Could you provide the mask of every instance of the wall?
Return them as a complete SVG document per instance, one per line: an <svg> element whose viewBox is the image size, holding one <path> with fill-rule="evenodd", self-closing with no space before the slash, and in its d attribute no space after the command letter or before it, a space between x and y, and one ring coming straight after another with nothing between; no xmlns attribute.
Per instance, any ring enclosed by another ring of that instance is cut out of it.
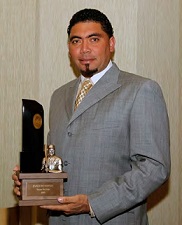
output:
<svg viewBox="0 0 182 225"><path fill-rule="evenodd" d="M0 174L1 179L0 186L0 218L4 225L9 224L15 225L15 221L18 221L19 215L23 215L25 211L29 213L29 219L24 223L36 224L36 221L45 224L44 216L45 212L40 212L43 216L37 219L38 215L36 208L21 209L14 207L16 202L12 194L12 189L13 183L10 178L12 173L13 168L19 161L19 153L21 150L21 98L30 98L41 102L45 110L45 136L48 130L48 114L49 102L52 91L61 85L74 78L69 63L67 51L67 39L66 30L69 20L73 13L82 8L87 7L93 7L99 9L108 15L114 27L117 44L116 45L115 61L121 69L139 74L157 80L161 86L165 97L169 113L171 133L171 145L172 167L171 177L169 181L153 194L149 197L149 217L151 225L182 224L181 212L180 211L182 198L181 191L181 174L180 176L182 154L180 151L182 142L180 136L182 129L181 114L182 110L181 93L181 64L182 60L181 47L181 19L182 5L180 0L155 0L151 1L147 0L130 1L126 0L121 1L117 0L110 1L100 0L89 1L85 0L79 1L67 0L65 5L65 0L0 0L0 50L1 54L0 69L0 113L1 117L0 124L1 129L0 138L0 163L1 167ZM14 223L11 222L14 217Z"/></svg>

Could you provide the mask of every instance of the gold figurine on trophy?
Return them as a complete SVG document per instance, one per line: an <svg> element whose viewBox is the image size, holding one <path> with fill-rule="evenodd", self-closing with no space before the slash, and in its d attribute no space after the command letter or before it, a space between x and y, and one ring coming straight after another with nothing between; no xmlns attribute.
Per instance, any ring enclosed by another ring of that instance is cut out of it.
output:
<svg viewBox="0 0 182 225"><path fill-rule="evenodd" d="M63 172L63 163L61 158L55 155L55 146L51 144L47 148L47 145L45 145L45 150L44 148L45 153L45 157L43 158L41 171L44 172L49 173L47 172L54 173L58 173Z"/></svg>

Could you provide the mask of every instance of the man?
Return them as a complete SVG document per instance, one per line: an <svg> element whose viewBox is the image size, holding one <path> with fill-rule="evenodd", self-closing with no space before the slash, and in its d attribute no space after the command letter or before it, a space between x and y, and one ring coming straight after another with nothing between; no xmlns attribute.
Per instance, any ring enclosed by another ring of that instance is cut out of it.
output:
<svg viewBox="0 0 182 225"><path fill-rule="evenodd" d="M160 87L154 81L121 71L111 59L115 49L115 40L112 27L107 17L99 11L94 9L84 9L73 15L68 28L68 44L70 60L79 71L81 76L58 89L53 93L50 106L50 130L47 143L55 145L59 155L63 158L65 171L70 175L65 185L65 197L57 198L61 205L41 207L51 210L49 225L96 225L100 224L113 225L147 225L146 200L150 194L166 181L169 175L170 169L169 138L169 128L166 107ZM87 84L83 92L89 91L84 98L80 100L80 94L84 80L90 78L91 84ZM16 184L20 184L15 175L12 176ZM14 193L21 194L16 186Z"/></svg>

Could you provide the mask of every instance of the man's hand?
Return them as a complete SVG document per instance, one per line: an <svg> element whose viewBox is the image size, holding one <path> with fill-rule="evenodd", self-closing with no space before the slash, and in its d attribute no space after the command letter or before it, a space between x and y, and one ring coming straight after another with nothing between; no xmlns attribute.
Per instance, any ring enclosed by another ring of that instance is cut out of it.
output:
<svg viewBox="0 0 182 225"><path fill-rule="evenodd" d="M14 174L13 173L12 178L14 182L14 187L13 191L16 196L20 196L21 195L20 190L21 183L19 179L18 178L17 174L18 174L20 170L19 166L15 166L14 170L13 168Z"/></svg>
<svg viewBox="0 0 182 225"><path fill-rule="evenodd" d="M55 205L41 206L41 208L52 210L61 211L66 215L78 214L89 213L90 211L89 202L88 204L88 199L87 195L80 194L78 195L73 196L67 197L69 196L59 197L58 199L58 203L59 201L60 205Z"/></svg>

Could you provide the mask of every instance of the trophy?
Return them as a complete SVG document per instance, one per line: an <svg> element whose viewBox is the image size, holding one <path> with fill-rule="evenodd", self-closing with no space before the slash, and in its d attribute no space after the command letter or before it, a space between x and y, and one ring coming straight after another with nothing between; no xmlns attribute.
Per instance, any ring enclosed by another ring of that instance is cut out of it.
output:
<svg viewBox="0 0 182 225"><path fill-rule="evenodd" d="M21 189L21 197L19 201L19 206L53 205L59 204L57 200L58 196L63 196L63 184L67 177L67 173L64 172L62 168L63 163L61 158L55 155L55 145L44 145L44 111L42 105L34 100L24 99L22 101L22 150L20 153L20 169L19 178L22 182Z"/></svg>

